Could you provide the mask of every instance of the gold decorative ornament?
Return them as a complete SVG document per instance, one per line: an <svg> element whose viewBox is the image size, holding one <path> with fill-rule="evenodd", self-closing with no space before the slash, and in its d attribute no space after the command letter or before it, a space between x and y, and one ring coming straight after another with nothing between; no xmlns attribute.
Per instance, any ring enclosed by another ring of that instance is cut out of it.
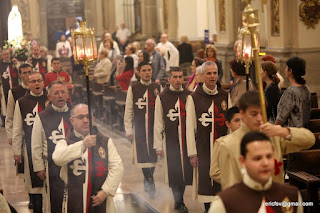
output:
<svg viewBox="0 0 320 213"><path fill-rule="evenodd" d="M279 6L280 8L279 0L271 0L271 31L273 36L279 36L280 34L280 23Z"/></svg>
<svg viewBox="0 0 320 213"><path fill-rule="evenodd" d="M100 146L98 150L98 151L100 158L105 159L106 158L106 154L105 149Z"/></svg>
<svg viewBox="0 0 320 213"><path fill-rule="evenodd" d="M154 91L154 95L156 96L159 95L159 90L156 88Z"/></svg>
<svg viewBox="0 0 320 213"><path fill-rule="evenodd" d="M304 2L300 4L299 9L299 14L301 19L307 27L307 29L311 28L315 29L315 26L319 23L320 15L320 7L319 0L301 0Z"/></svg>
<svg viewBox="0 0 320 213"><path fill-rule="evenodd" d="M221 107L223 110L224 111L228 110L227 109L227 104L225 100L224 99L221 103Z"/></svg>
<svg viewBox="0 0 320 213"><path fill-rule="evenodd" d="M226 30L225 14L225 0L219 0L219 14L220 30L221 32L225 32Z"/></svg>

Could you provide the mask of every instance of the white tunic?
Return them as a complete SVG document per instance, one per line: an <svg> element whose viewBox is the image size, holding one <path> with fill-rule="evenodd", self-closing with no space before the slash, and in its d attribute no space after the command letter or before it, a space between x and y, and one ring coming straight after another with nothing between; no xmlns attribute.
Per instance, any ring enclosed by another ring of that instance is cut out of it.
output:
<svg viewBox="0 0 320 213"><path fill-rule="evenodd" d="M113 143L111 137L108 142L108 175L104 183L101 187L101 189L108 194L106 208L106 212L111 213L115 212L115 206L114 208L113 198L122 179L123 173L123 168L122 161ZM85 162L88 162L88 152L83 145L83 141L80 141L70 145L69 146L65 140L59 140L56 145L55 150L52 156L53 159L56 164L62 167L60 174L61 179L67 184L68 182L68 163L76 159L81 157ZM88 164L86 163L85 167L86 175L86 180L83 186L83 195L84 193L83 207L84 213L86 212L86 199L88 184ZM62 212L67 213L67 208L64 208ZM65 200L63 206L67 205L67 200ZM67 199L73 199L71 197L69 198L67 195ZM75 132L76 135L80 135L78 134Z"/></svg>

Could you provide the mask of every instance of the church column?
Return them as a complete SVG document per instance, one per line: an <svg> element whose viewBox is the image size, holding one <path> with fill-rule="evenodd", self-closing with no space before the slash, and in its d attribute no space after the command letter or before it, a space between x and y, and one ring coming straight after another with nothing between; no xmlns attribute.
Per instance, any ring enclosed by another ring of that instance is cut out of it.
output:
<svg viewBox="0 0 320 213"><path fill-rule="evenodd" d="M41 44L47 47L48 47L48 40L47 17L47 1L39 1L40 21L40 25L38 26L39 30L40 28L39 37Z"/></svg>
<svg viewBox="0 0 320 213"><path fill-rule="evenodd" d="M40 25L40 13L39 4L38 0L29 0L29 5L30 23L30 28L33 39L40 41L41 41L40 43L42 44L41 36L40 35L40 30L44 30L40 28L42 28L42 25Z"/></svg>
<svg viewBox="0 0 320 213"><path fill-rule="evenodd" d="M100 36L103 32L104 27L103 24L103 17L102 12L103 14L102 5L102 0L93 0L95 1L89 0L85 0L84 2L85 14L85 18L87 22L87 27L90 27L95 29L95 32L97 36Z"/></svg>
<svg viewBox="0 0 320 213"><path fill-rule="evenodd" d="M142 31L142 35L144 35L148 38L149 38L153 35L158 35L159 31L158 22L157 4L157 0L141 0L141 21Z"/></svg>

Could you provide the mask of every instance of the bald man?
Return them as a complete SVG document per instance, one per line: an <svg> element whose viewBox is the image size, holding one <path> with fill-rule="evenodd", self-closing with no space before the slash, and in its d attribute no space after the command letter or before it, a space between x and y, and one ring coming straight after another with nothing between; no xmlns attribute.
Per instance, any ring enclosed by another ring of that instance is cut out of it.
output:
<svg viewBox="0 0 320 213"><path fill-rule="evenodd" d="M179 52L175 46L169 41L168 42L168 37L166 33L162 34L160 40L162 42L158 43L157 48L166 50L165 51L165 53L164 57L166 61L166 71L167 73L170 69L170 67L179 67Z"/></svg>

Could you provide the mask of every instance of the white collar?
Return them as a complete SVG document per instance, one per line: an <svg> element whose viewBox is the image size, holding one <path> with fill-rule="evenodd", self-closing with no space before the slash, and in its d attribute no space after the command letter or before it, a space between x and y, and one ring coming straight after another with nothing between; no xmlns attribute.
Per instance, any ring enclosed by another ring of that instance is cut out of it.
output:
<svg viewBox="0 0 320 213"><path fill-rule="evenodd" d="M21 86L25 89L29 89L22 81Z"/></svg>
<svg viewBox="0 0 320 213"><path fill-rule="evenodd" d="M208 94L209 95L214 95L218 94L217 84L216 87L212 90L207 87L206 86L204 82L202 89L203 87L204 92Z"/></svg>
<svg viewBox="0 0 320 213"><path fill-rule="evenodd" d="M69 108L68 108L67 104L64 104L66 105L61 108L59 108L55 106L52 104L52 107L55 111L60 112L67 112Z"/></svg>
<svg viewBox="0 0 320 213"><path fill-rule="evenodd" d="M152 83L152 80L148 81L150 82L144 82L143 80L139 81L141 82L141 84L148 86Z"/></svg>
<svg viewBox="0 0 320 213"><path fill-rule="evenodd" d="M244 168L244 175L243 180L244 184L250 188L251 189L257 191L264 191L270 189L270 188L272 185L272 178L271 176L265 185L263 185L254 180L248 175L246 170Z"/></svg>
<svg viewBox="0 0 320 213"><path fill-rule="evenodd" d="M181 86L179 90L176 90L171 84L169 88L169 89L174 92L182 92L183 91L183 87Z"/></svg>
<svg viewBox="0 0 320 213"><path fill-rule="evenodd" d="M74 133L76 137L83 139L86 137L74 130Z"/></svg>
<svg viewBox="0 0 320 213"><path fill-rule="evenodd" d="M35 97L39 97L43 95L43 91L42 90L41 94L38 95L33 93L34 92L30 91L30 95Z"/></svg>

